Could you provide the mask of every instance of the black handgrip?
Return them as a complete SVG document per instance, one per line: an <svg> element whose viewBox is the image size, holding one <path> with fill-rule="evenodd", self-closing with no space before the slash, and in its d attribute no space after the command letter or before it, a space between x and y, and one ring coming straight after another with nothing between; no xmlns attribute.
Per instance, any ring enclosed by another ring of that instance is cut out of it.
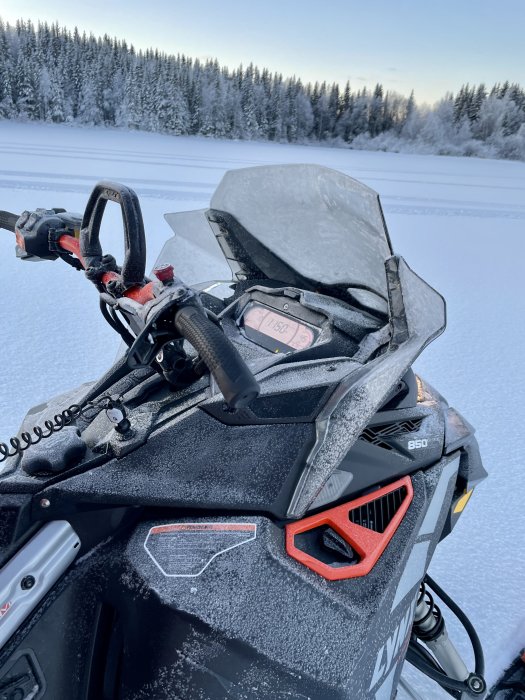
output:
<svg viewBox="0 0 525 700"><path fill-rule="evenodd" d="M234 408L241 408L247 405L258 396L260 388L254 376L232 344L219 327L207 318L203 311L193 306L186 306L179 309L175 316L175 325L180 334L191 343L213 375L229 407Z"/></svg>
<svg viewBox="0 0 525 700"><path fill-rule="evenodd" d="M80 250L87 267L97 267L101 263L103 254L100 242L100 226L108 199L117 202L121 207L124 229L125 256L121 271L122 287L126 289L143 283L146 263L146 247L144 227L140 205L136 193L130 188L118 183L103 181L97 184L90 196L82 221L80 236Z"/></svg>
<svg viewBox="0 0 525 700"><path fill-rule="evenodd" d="M16 223L19 217L18 215L5 211L0 211L0 228L5 229L11 232L15 232Z"/></svg>

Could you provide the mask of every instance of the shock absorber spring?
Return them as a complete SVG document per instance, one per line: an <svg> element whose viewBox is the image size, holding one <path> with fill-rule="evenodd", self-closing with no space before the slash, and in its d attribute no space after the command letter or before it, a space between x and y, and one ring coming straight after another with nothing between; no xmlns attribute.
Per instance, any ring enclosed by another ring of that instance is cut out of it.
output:
<svg viewBox="0 0 525 700"><path fill-rule="evenodd" d="M413 632L432 652L442 668L449 677L462 681L466 680L469 676L469 672L461 657L448 636L443 616L440 609L434 602L432 594L427 590L424 582L422 582L416 604Z"/></svg>
<svg viewBox="0 0 525 700"><path fill-rule="evenodd" d="M484 697L486 692L486 683L483 677L484 669L483 652L480 641L469 619L453 599L427 574L420 588L416 603L415 617L413 627L413 634L409 644L407 655L409 662L455 697ZM461 623L471 641L475 663L475 672L469 673L461 657L448 636L443 616L425 584L438 596Z"/></svg>
<svg viewBox="0 0 525 700"><path fill-rule="evenodd" d="M422 582L420 588L417 600L413 627L413 631L420 640L425 642L435 640L442 632L445 626L444 619L440 609L435 603L432 595L426 587L424 582Z"/></svg>

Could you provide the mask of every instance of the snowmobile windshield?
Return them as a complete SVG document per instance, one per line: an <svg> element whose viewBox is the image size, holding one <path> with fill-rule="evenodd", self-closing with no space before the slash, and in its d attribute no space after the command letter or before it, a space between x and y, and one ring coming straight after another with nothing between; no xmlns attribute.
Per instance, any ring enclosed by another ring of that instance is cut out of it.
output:
<svg viewBox="0 0 525 700"><path fill-rule="evenodd" d="M165 217L175 235L166 242L155 265L172 264L177 274L186 284L194 286L207 281L216 280L231 282L233 278L232 271L213 233L206 215L206 210L192 211L166 214Z"/></svg>
<svg viewBox="0 0 525 700"><path fill-rule="evenodd" d="M275 165L233 170L226 173L212 197L209 211L170 214L166 216L177 237L183 239L191 251L202 255L205 267L216 266L215 279L226 279L224 262L227 258L233 274L239 271L237 247L241 246L248 257L266 276L293 284L293 273L315 284L344 286L353 290L365 290L386 301L387 289L384 262L392 253L377 193L354 179L333 170L317 165ZM212 222L220 220L233 237L235 245ZM180 269L181 277L186 276L186 270ZM195 255L190 268L196 264Z"/></svg>

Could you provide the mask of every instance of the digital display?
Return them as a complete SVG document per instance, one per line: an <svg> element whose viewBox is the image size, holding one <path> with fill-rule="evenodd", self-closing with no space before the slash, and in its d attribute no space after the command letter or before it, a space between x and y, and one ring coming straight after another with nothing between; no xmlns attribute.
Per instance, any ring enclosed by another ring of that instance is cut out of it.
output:
<svg viewBox="0 0 525 700"><path fill-rule="evenodd" d="M313 345L319 333L318 329L305 324L297 319L278 312L258 303L252 303L244 313L243 322L247 337L273 352L287 352L291 350L305 350Z"/></svg>

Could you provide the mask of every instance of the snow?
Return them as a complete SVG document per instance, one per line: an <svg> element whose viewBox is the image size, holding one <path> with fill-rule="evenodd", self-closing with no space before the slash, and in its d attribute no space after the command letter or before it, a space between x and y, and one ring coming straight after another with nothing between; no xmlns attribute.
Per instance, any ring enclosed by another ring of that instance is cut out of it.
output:
<svg viewBox="0 0 525 700"><path fill-rule="evenodd" d="M516 162L399 154L157 135L124 131L0 122L0 208L18 213L27 208L60 206L82 212L92 186L101 178L122 181L135 189L141 199L148 241L148 268L152 265L170 231L163 213L206 207L216 185L227 169L260 164L309 162L329 166L353 176L380 192L395 251L405 257L410 266L444 295L448 304L447 332L426 351L415 368L475 426L489 478L475 493L452 536L440 545L431 567L431 573L473 619L485 647L489 683L525 644L525 614L523 604L525 569L523 485L525 372L522 362L525 333L522 273L525 250L525 164ZM4 358L0 370L0 439L5 440L16 432L28 407L101 374L115 357L119 341L100 317L95 289L80 274L58 262L27 265L14 258L12 235L0 232L0 268L2 276L1 322ZM106 251L122 256L122 233L118 210L110 204L103 239ZM469 647L451 620L447 626L463 651ZM424 691L426 699L448 697L433 689ZM178 273L184 278L183 261L175 261Z"/></svg>

